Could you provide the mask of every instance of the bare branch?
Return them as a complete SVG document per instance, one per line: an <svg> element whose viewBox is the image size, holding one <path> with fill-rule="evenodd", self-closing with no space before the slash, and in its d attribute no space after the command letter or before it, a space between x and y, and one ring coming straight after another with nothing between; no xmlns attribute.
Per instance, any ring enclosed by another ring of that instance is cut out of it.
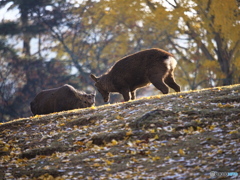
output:
<svg viewBox="0 0 240 180"><path fill-rule="evenodd" d="M176 0L174 0L174 1L176 5L172 4L174 3L169 2L169 0L166 0L168 4L172 6L173 8L177 8L178 6L178 4Z"/></svg>

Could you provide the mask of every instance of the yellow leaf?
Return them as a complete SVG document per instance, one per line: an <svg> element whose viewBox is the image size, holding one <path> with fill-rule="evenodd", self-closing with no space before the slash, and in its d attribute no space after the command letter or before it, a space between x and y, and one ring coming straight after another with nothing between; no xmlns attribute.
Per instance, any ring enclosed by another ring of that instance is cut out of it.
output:
<svg viewBox="0 0 240 180"><path fill-rule="evenodd" d="M111 157L115 156L110 152L109 152L105 154L107 155L105 156Z"/></svg>
<svg viewBox="0 0 240 180"><path fill-rule="evenodd" d="M57 177L53 180L64 180L66 179L59 177Z"/></svg>
<svg viewBox="0 0 240 180"><path fill-rule="evenodd" d="M25 159L17 159L17 162L20 163L25 162L27 160Z"/></svg>
<svg viewBox="0 0 240 180"><path fill-rule="evenodd" d="M197 131L202 132L204 132L204 129L198 126L197 127Z"/></svg>
<svg viewBox="0 0 240 180"><path fill-rule="evenodd" d="M82 125L83 129L88 129L88 126L83 126Z"/></svg>
<svg viewBox="0 0 240 180"><path fill-rule="evenodd" d="M217 147L213 145L209 146L214 149Z"/></svg>
<svg viewBox="0 0 240 180"><path fill-rule="evenodd" d="M234 131L230 131L229 134L234 134L239 132L236 130L232 130Z"/></svg>
<svg viewBox="0 0 240 180"><path fill-rule="evenodd" d="M111 171L111 169L110 168L106 168L106 171Z"/></svg>
<svg viewBox="0 0 240 180"><path fill-rule="evenodd" d="M180 151L178 151L180 155L185 155L185 151L181 149L178 150Z"/></svg>
<svg viewBox="0 0 240 180"><path fill-rule="evenodd" d="M152 157L150 158L154 161L161 159L160 158L159 156L154 156L156 157Z"/></svg>
<svg viewBox="0 0 240 180"><path fill-rule="evenodd" d="M117 141L114 139L111 141L112 145L117 145L118 143L118 141Z"/></svg>
<svg viewBox="0 0 240 180"><path fill-rule="evenodd" d="M61 124L58 125L60 126L65 126L65 123L61 123Z"/></svg>
<svg viewBox="0 0 240 180"><path fill-rule="evenodd" d="M49 170L50 168L50 166L44 166L43 169L45 170Z"/></svg>
<svg viewBox="0 0 240 180"><path fill-rule="evenodd" d="M4 146L1 150L6 152L7 151L11 150L10 149L10 145L5 143L2 141L2 144L4 144Z"/></svg>
<svg viewBox="0 0 240 180"><path fill-rule="evenodd" d="M94 141L88 141L85 145L88 149L91 145L92 147L92 142Z"/></svg>
<svg viewBox="0 0 240 180"><path fill-rule="evenodd" d="M150 134L151 133L155 133L155 129L149 129Z"/></svg>
<svg viewBox="0 0 240 180"><path fill-rule="evenodd" d="M130 154L134 155L138 153L136 152L138 151L132 150L131 149Z"/></svg>
<svg viewBox="0 0 240 180"><path fill-rule="evenodd" d="M199 119L195 120L197 123L201 123L201 121L202 120Z"/></svg>
<svg viewBox="0 0 240 180"><path fill-rule="evenodd" d="M114 160L110 161L109 160L105 160L106 164L109 165L113 164L114 162Z"/></svg>
<svg viewBox="0 0 240 180"><path fill-rule="evenodd" d="M28 124L27 123L26 127L30 127L32 125Z"/></svg>
<svg viewBox="0 0 240 180"><path fill-rule="evenodd" d="M170 156L168 156L163 159L165 160L169 160L170 158Z"/></svg>
<svg viewBox="0 0 240 180"><path fill-rule="evenodd" d="M124 139L124 141L126 141L131 137L129 136L125 136Z"/></svg>
<svg viewBox="0 0 240 180"><path fill-rule="evenodd" d="M192 126L187 129L191 132L195 131L194 130L194 128Z"/></svg>
<svg viewBox="0 0 240 180"><path fill-rule="evenodd" d="M2 148L2 151L6 152L9 151L9 147L6 146Z"/></svg>
<svg viewBox="0 0 240 180"><path fill-rule="evenodd" d="M38 118L42 116L40 115L35 115L34 118Z"/></svg>
<svg viewBox="0 0 240 180"><path fill-rule="evenodd" d="M132 130L131 130L127 132L126 131L126 136L129 136L133 134Z"/></svg>
<svg viewBox="0 0 240 180"><path fill-rule="evenodd" d="M91 106L90 109L96 109L96 107L95 106Z"/></svg>
<svg viewBox="0 0 240 180"><path fill-rule="evenodd" d="M39 155L35 158L39 159L43 159L46 158L46 155Z"/></svg>
<svg viewBox="0 0 240 180"><path fill-rule="evenodd" d="M142 142L142 140L136 140L135 143L137 143L137 144Z"/></svg>
<svg viewBox="0 0 240 180"><path fill-rule="evenodd" d="M95 163L91 166L95 167L99 167L102 166L98 163Z"/></svg>
<svg viewBox="0 0 240 180"><path fill-rule="evenodd" d="M151 154L151 151L145 151L146 156L147 155Z"/></svg>
<svg viewBox="0 0 240 180"><path fill-rule="evenodd" d="M159 139L159 136L156 134L154 137L155 140Z"/></svg>
<svg viewBox="0 0 240 180"><path fill-rule="evenodd" d="M131 161L134 161L136 163L140 162L134 157L133 158L132 156Z"/></svg>
<svg viewBox="0 0 240 180"><path fill-rule="evenodd" d="M212 125L208 127L210 128L208 129L213 130L216 126L215 125Z"/></svg>
<svg viewBox="0 0 240 180"><path fill-rule="evenodd" d="M95 145L93 145L93 150L98 151L102 150L103 148L103 147Z"/></svg>
<svg viewBox="0 0 240 180"><path fill-rule="evenodd" d="M116 119L123 120L124 118L118 115L117 114Z"/></svg>
<svg viewBox="0 0 240 180"><path fill-rule="evenodd" d="M38 178L38 179L47 180L54 180L54 177L53 176L48 174L47 172L46 174L42 175L39 177Z"/></svg>
<svg viewBox="0 0 240 180"><path fill-rule="evenodd" d="M192 126L187 129L182 130L186 133L191 134L194 132L194 128Z"/></svg>
<svg viewBox="0 0 240 180"><path fill-rule="evenodd" d="M219 104L217 106L221 108L231 108L235 106L228 103L226 104L217 103Z"/></svg>
<svg viewBox="0 0 240 180"><path fill-rule="evenodd" d="M83 145L85 143L81 141L77 141L73 143L76 145Z"/></svg>

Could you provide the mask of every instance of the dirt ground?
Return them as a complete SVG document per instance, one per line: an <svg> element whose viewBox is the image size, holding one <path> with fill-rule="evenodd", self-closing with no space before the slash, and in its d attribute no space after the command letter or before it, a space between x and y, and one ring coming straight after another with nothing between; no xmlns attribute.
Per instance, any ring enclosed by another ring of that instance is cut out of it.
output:
<svg viewBox="0 0 240 180"><path fill-rule="evenodd" d="M125 103L121 103L62 112L14 120L0 125L0 179L7 180L26 180L30 179L39 180L63 180L86 179L90 180L145 179L160 179L167 180L176 179L187 180L192 179L196 180L215 179L240 179L240 85L207 89L148 97Z"/></svg>

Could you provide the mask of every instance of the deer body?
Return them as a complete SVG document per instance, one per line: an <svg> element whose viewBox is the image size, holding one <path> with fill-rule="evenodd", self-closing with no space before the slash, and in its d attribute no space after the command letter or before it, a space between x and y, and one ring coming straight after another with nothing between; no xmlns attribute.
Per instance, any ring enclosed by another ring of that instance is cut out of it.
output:
<svg viewBox="0 0 240 180"><path fill-rule="evenodd" d="M117 92L123 95L125 101L131 100L135 99L135 90L142 87L149 85L151 83L164 94L167 94L169 91L168 86L175 90L176 92L180 92L180 86L175 82L173 73L177 63L173 56L169 53L163 50L154 48L138 52L134 54L125 57L116 62L106 73L99 77L94 76L96 75L91 74L91 78L95 81L95 85L103 97L105 102L109 101L109 92Z"/></svg>
<svg viewBox="0 0 240 180"><path fill-rule="evenodd" d="M64 84L66 85L57 88L45 90L41 91L34 99L30 104L32 113L35 115L38 114L46 114L56 112L69 110L73 109L90 107L90 106L94 105L95 101L95 95L93 94L87 94L84 92L76 90L75 88L67 84Z"/></svg>

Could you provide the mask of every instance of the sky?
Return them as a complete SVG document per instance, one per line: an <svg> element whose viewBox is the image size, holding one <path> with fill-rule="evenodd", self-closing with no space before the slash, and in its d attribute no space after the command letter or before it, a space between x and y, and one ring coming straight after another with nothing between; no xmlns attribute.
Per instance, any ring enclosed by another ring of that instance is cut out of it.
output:
<svg viewBox="0 0 240 180"><path fill-rule="evenodd" d="M19 14L17 9L12 10L8 10L8 9L11 5L13 3L9 3L8 5L3 8L0 9L0 21L2 22L4 20L13 20L19 18Z"/></svg>

